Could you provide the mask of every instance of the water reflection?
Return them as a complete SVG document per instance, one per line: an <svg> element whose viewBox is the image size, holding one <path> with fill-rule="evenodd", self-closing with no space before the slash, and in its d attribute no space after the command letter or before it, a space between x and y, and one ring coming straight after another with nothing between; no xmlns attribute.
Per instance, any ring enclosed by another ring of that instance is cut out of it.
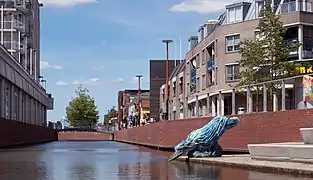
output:
<svg viewBox="0 0 313 180"><path fill-rule="evenodd" d="M223 167L209 166L198 164L187 164L183 162L178 162L168 163L167 160L171 153L169 152L161 152L135 146L113 142L56 142L52 143L24 148L8 150L2 150L0 154L0 179L7 180L151 180L230 180L234 179L243 180L289 180L293 179L308 180L308 178L304 179L278 175L254 172L246 171Z"/></svg>

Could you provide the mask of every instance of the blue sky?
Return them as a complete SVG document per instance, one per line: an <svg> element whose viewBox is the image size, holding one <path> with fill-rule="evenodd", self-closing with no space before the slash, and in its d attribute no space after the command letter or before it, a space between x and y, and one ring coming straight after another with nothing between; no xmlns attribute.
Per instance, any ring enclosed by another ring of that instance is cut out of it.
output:
<svg viewBox="0 0 313 180"><path fill-rule="evenodd" d="M161 39L172 39L177 43L170 46L170 59L179 59L179 36L182 40L182 58L188 49L188 36L197 34L197 29L202 22L209 19L216 19L219 13L230 0L220 0L216 2L208 0L127 0L40 0L45 5L41 10L41 73L47 80L47 91L52 93L55 99L54 110L48 113L48 121L59 121L65 114L65 109L71 97L75 96L74 91L80 83L90 90L91 95L95 97L98 108L100 112L101 121L106 110L117 104L117 91L129 88L138 88L134 76L141 73L144 77L142 85L145 90L149 88L149 59L165 59L165 47Z"/></svg>

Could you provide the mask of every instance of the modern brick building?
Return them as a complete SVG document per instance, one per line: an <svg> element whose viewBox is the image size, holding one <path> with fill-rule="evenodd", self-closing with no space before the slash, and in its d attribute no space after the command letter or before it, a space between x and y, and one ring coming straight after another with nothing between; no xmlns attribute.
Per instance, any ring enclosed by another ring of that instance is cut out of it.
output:
<svg viewBox="0 0 313 180"><path fill-rule="evenodd" d="M120 123L124 115L125 116L128 118L129 114L129 108L130 104L133 100L138 94L138 89L126 89L126 90L118 92L118 115L117 119ZM149 92L149 90L141 90L141 93L145 93Z"/></svg>
<svg viewBox="0 0 313 180"><path fill-rule="evenodd" d="M150 60L150 109L150 117L158 121L160 120L160 93L160 89L163 84L165 84L166 79L166 60ZM179 60L169 60L169 75L171 74L173 70L180 62Z"/></svg>
<svg viewBox="0 0 313 180"><path fill-rule="evenodd" d="M42 5L36 0L0 0L0 20L1 25L0 48L0 119L13 120L38 125L46 125L46 118L47 110L53 109L53 99L40 84L40 14L39 9Z"/></svg>
<svg viewBox="0 0 313 180"><path fill-rule="evenodd" d="M265 6L265 0L252 0L249 2L239 2L227 5L223 14L216 20L210 20L205 22L198 30L198 36L191 36L189 40L190 48L186 55L186 60L182 66L175 71L169 83L170 88L170 99L169 106L171 119L233 114L237 112L241 108L248 112L252 112L260 105L253 101L252 95L246 97L233 92L232 87L236 85L239 80L236 75L242 70L238 63L241 58L239 51L239 43L245 39L252 39L256 40L261 37L258 32L257 28L260 16L260 10ZM313 23L312 2L308 0L301 1L297 0L292 1L282 0L271 0L272 6L277 15L279 15L283 24L286 29L284 40L288 42L298 41L301 45L298 50L290 54L290 60L306 60L308 61L313 59ZM292 102L292 97L294 83L286 84L286 109L295 108L296 104ZM163 106L163 101L165 85L160 90L160 105ZM272 103L274 108L277 101ZM277 105L278 110L281 105ZM179 84L179 88L175 87Z"/></svg>

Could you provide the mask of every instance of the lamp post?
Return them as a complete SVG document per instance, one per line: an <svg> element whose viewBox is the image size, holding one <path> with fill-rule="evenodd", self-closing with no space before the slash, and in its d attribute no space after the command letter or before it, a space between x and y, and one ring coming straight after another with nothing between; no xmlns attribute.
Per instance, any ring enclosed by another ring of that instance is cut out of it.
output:
<svg viewBox="0 0 313 180"><path fill-rule="evenodd" d="M168 111L169 91L168 87L169 79L169 44L173 42L173 40L163 40L162 42L166 44L166 74L165 91L165 99L166 111L165 120L168 120L168 116L169 112Z"/></svg>
<svg viewBox="0 0 313 180"><path fill-rule="evenodd" d="M141 99L140 98L141 92L140 88L141 90L141 81L142 75L138 75L136 76L138 79L138 106L137 104L138 112L139 124L140 126L141 114L141 104L140 103Z"/></svg>

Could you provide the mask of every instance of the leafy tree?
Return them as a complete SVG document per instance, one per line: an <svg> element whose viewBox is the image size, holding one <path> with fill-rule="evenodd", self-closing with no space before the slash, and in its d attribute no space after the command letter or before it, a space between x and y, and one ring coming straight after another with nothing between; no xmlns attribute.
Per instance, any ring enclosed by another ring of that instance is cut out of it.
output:
<svg viewBox="0 0 313 180"><path fill-rule="evenodd" d="M262 17L259 21L259 24L257 28L259 35L255 40L251 40L247 39L241 42L240 54L241 52L241 59L239 62L240 66L244 69L238 74L240 81L237 86L250 85L262 82L293 76L297 74L296 68L302 64L289 61L288 60L290 53L296 51L299 46L299 43L287 43L284 39L284 37L286 30L283 26L283 24L273 10L270 3L268 1L264 8L261 12ZM266 85L270 90L271 95L276 86L272 83ZM256 87L257 101L258 103L258 95L261 87Z"/></svg>
<svg viewBox="0 0 313 180"><path fill-rule="evenodd" d="M270 3L268 1L264 8L261 12L262 17L259 22L257 30L259 30L259 38L255 40L245 40L242 42L241 51L240 50L242 57L239 63L245 69L239 73L240 81L239 85L246 85L288 77L296 74L296 70L297 64L293 62L288 61L289 53L296 51L299 46L299 43L287 43L284 41L284 37L286 30L283 26L283 24L273 10Z"/></svg>
<svg viewBox="0 0 313 180"><path fill-rule="evenodd" d="M89 127L96 124L98 121L99 117L99 113L96 106L94 98L93 98L88 94L89 90L85 88L83 88L81 84L76 91L75 90L77 96L70 101L68 107L66 108L66 112L67 120L70 124L71 126L76 127Z"/></svg>
<svg viewBox="0 0 313 180"><path fill-rule="evenodd" d="M104 125L109 124L109 120L112 118L117 117L117 113L118 114L116 109L114 105L110 110L109 109L105 115L104 114L104 119L103 123Z"/></svg>

